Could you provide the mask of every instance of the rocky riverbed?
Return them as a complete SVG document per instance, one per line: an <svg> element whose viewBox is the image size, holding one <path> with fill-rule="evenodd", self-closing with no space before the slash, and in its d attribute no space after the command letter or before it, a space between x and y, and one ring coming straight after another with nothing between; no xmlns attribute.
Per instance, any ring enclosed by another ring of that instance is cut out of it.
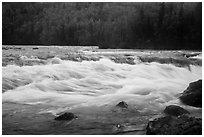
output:
<svg viewBox="0 0 204 137"><path fill-rule="evenodd" d="M194 116L190 116L190 112L178 106L172 105L171 106L167 106L163 112L166 116L161 117L153 120L149 122L147 128L147 132L145 132L149 135L202 135L202 118L197 118ZM179 98L183 103L191 106L200 107L202 106L202 80L198 80L189 84L188 88L185 90Z"/></svg>

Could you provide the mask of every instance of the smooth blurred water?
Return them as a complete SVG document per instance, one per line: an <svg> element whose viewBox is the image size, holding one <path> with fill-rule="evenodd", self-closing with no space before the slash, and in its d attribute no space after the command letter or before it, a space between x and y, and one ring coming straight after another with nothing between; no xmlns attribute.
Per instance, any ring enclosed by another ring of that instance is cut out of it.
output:
<svg viewBox="0 0 204 137"><path fill-rule="evenodd" d="M119 101L123 101L127 102L134 112L133 115L137 112L141 117L147 114L152 115L155 113L159 113L168 105L175 104L182 105L178 99L179 95L188 87L189 83L202 78L202 66L189 65L190 69L183 67L177 67L172 64L162 64L154 62L146 63L141 62L134 65L126 64L119 64L112 61L108 58L104 57L98 61L87 61L77 62L58 59L60 58L53 58L49 63L45 65L23 66L9 65L2 68L2 85L4 93L2 95L2 99L3 103L15 103L24 105L43 106L48 105L52 107L47 108L43 107L35 113L42 114L50 113L55 116L64 111L76 111L76 112L90 115L95 113L100 114L104 113L103 117L111 115L109 116L114 119L113 115L109 113ZM129 112L123 115L123 117L128 117ZM136 60L134 61L138 62L140 61ZM105 118L107 122L109 120Z"/></svg>

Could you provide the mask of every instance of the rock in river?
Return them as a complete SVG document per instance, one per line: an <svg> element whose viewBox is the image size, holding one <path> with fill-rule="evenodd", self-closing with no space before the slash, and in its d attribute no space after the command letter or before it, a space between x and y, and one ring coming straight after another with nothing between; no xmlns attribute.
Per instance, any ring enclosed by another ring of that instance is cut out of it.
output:
<svg viewBox="0 0 204 137"><path fill-rule="evenodd" d="M128 108L128 104L124 101L119 102L116 106L119 107L124 108Z"/></svg>
<svg viewBox="0 0 204 137"><path fill-rule="evenodd" d="M67 121L77 118L77 116L72 113L68 113L66 112L61 115L55 118L55 120L60 120L58 121L63 120L67 120Z"/></svg>
<svg viewBox="0 0 204 137"><path fill-rule="evenodd" d="M179 98L180 98L181 102L187 105L188 105L196 107L202 107L202 80L198 80L198 81L190 83L188 87L182 94Z"/></svg>
<svg viewBox="0 0 204 137"><path fill-rule="evenodd" d="M167 106L163 112L167 115L176 116L184 115L185 114L191 114L189 112L181 107L174 105L169 105L171 106Z"/></svg>
<svg viewBox="0 0 204 137"><path fill-rule="evenodd" d="M202 133L202 119L193 117L190 117L186 115L182 115L182 116L175 117L171 116L168 116L155 119L154 120L149 122L148 125L146 129L146 134L149 135L201 135Z"/></svg>

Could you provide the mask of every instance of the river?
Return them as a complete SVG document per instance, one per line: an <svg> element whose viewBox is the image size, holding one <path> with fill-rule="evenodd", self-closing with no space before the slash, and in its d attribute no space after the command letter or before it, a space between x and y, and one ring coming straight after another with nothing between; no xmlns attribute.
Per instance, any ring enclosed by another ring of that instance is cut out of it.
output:
<svg viewBox="0 0 204 137"><path fill-rule="evenodd" d="M178 98L183 91L188 87L189 83L202 78L202 53L198 51L166 51L144 50L129 50L99 49L96 47L67 47L19 46L7 46L2 52L3 56L2 79L2 110L3 134L79 134L145 134L145 130L148 120L161 114L165 107L173 104L181 106L189 111L194 115L201 117L201 109L188 106L181 103ZM64 112L71 112L77 115L77 119L70 121L55 121L54 118ZM115 105L124 100L128 105L128 109L122 110Z"/></svg>

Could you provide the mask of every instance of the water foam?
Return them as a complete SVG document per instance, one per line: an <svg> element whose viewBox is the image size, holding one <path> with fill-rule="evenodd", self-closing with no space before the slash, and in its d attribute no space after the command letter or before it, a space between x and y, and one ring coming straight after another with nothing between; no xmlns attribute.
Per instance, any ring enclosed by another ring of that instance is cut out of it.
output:
<svg viewBox="0 0 204 137"><path fill-rule="evenodd" d="M115 104L119 101L124 100L130 104L135 105L139 111L158 110L163 109L167 105L171 103L179 103L178 100L179 93L183 92L187 87L190 82L195 81L202 78L202 67L190 65L190 69L175 66L171 64L147 63L141 63L136 65L122 64L118 64L106 58L101 59L98 61L85 61L81 62L65 61L55 58L49 62L55 61L52 63L45 65L25 66L21 67L13 65L9 65L3 68L3 88L5 91L2 98L3 102L11 102L27 104L48 104L54 106L69 107L86 106L102 106L107 105L111 106ZM17 82L11 82L15 80Z"/></svg>

